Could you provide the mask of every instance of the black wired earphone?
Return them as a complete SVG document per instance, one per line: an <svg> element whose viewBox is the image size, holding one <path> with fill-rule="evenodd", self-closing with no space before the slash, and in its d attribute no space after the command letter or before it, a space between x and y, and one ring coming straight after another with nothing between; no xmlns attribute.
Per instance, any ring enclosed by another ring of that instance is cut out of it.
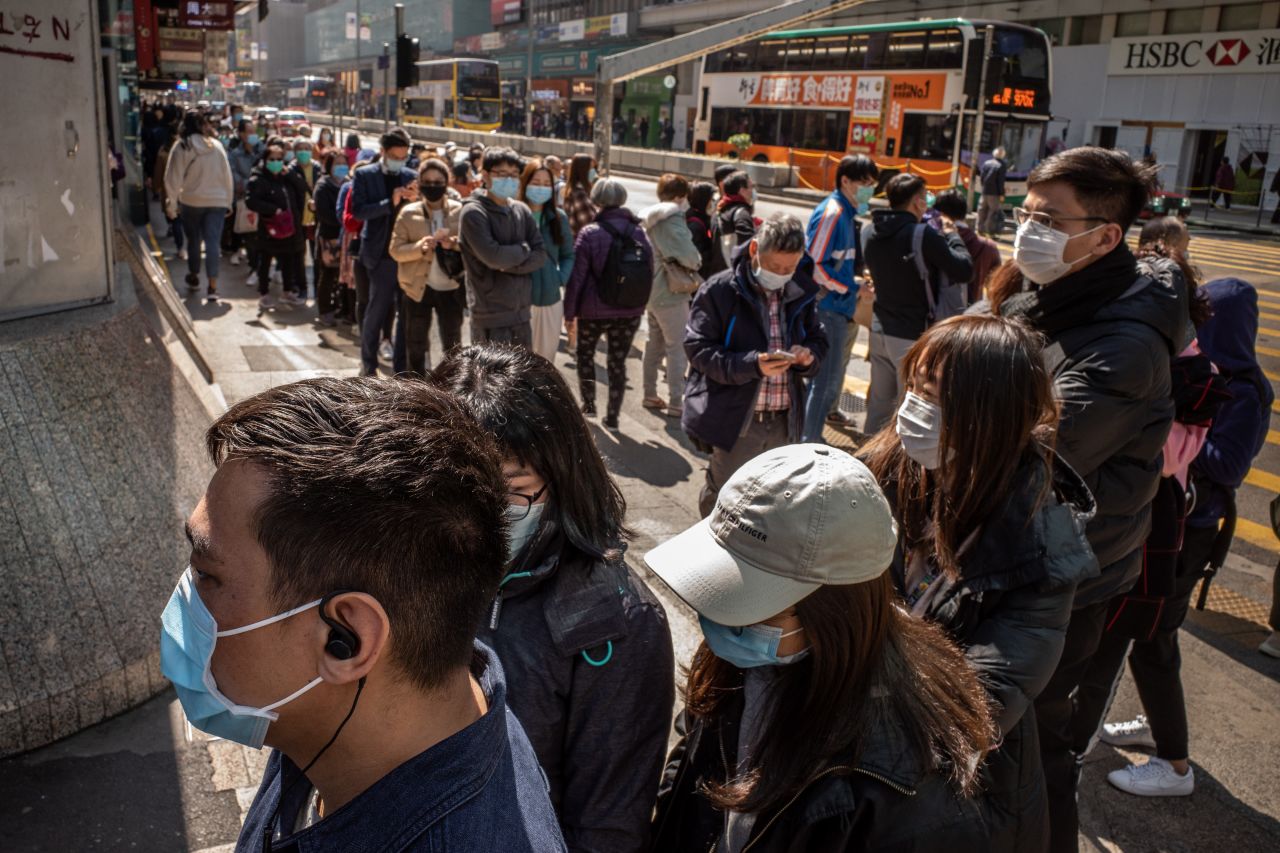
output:
<svg viewBox="0 0 1280 853"><path fill-rule="evenodd" d="M319 606L319 616L330 629L324 652L338 660L349 660L358 653L360 645L359 637L348 627L339 622L327 613L328 604L335 596L347 593L354 590L339 590L323 597ZM349 710L329 740L301 770L299 775L282 791L276 807L264 827L262 849L266 853L272 850L272 838L274 825L285 800L299 780L306 778L306 774L335 742L343 729L353 715L366 683L366 677L360 677L356 692Z"/></svg>

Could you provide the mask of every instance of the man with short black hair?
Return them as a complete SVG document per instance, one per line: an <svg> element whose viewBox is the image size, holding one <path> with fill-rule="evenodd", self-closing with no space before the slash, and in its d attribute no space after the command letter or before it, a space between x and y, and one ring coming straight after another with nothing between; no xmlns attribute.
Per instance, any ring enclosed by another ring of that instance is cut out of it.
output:
<svg viewBox="0 0 1280 853"><path fill-rule="evenodd" d="M1143 569L1143 551L1151 526L1151 504L1162 473L1162 450L1174 416L1170 374L1171 359L1185 348L1191 337L1185 284L1175 262L1138 263L1124 239L1150 196L1157 167L1134 162L1126 152L1080 146L1046 159L1030 172L1025 207L1015 210L1014 260L1022 276L997 276L990 287L993 307L1000 315L1024 319L1048 338L1046 353L1062 412L1055 449L1088 483L1098 507L1085 530L1102 572L1078 586L1058 667L1034 703L1050 813L1051 852L1076 851L1078 824L1075 794L1080 764L1102 715L1097 699L1076 690L1087 674L1105 628L1112 598L1129 591Z"/></svg>
<svg viewBox="0 0 1280 853"><path fill-rule="evenodd" d="M963 193L952 188L938 194L933 207L945 220L949 220L956 228L973 263L973 275L969 281L968 304L976 304L983 299L983 288L989 276L1002 262L998 245L994 241L980 236L967 222L968 204Z"/></svg>
<svg viewBox="0 0 1280 853"><path fill-rule="evenodd" d="M903 395L898 368L905 354L932 321L929 288L936 303L943 276L953 282L968 281L972 275L972 262L954 225L943 219L941 232L921 223L929 204L925 179L909 173L901 173L888 180L884 191L891 208L872 211L872 222L863 236L862 249L876 291L869 347L871 374L865 430L871 436L888 424ZM917 240L929 280L922 281L915 255Z"/></svg>
<svg viewBox="0 0 1280 853"><path fill-rule="evenodd" d="M724 183L727 178L736 171L740 171L739 166L732 163L726 163L716 167L714 171L714 181L721 196L725 194Z"/></svg>
<svg viewBox="0 0 1280 853"><path fill-rule="evenodd" d="M698 505L703 518L711 513L719 488L744 462L769 449L800 440L803 423L805 394L803 379L814 377L828 351L827 339L815 311L817 287L809 276L795 277L795 271L805 252L804 226L793 216L777 213L770 216L736 259L733 267L716 274L699 288L692 303L684 344L690 365L682 413L682 428L711 455Z"/></svg>
<svg viewBox="0 0 1280 853"><path fill-rule="evenodd" d="M187 717L199 729L246 746L275 748L236 845L239 852L290 851L564 850L542 771L520 725L506 707L504 678L494 652L473 639L497 589L507 560L504 515L508 499L498 446L449 394L422 383L386 383L368 379L314 379L270 389L231 408L208 430L207 446L217 470L187 523L191 560L162 616L161 671L173 682Z"/></svg>
<svg viewBox="0 0 1280 853"><path fill-rule="evenodd" d="M716 230L726 266L733 267L735 255L752 240L756 233L754 210L755 186L747 172L739 170L731 173L722 182L722 195L717 206L718 210Z"/></svg>
<svg viewBox="0 0 1280 853"><path fill-rule="evenodd" d="M354 173L351 194L351 213L363 223L359 259L368 272L370 283L369 301L360 323L362 375L376 375L381 331L395 311L399 293L397 265L388 252L395 217L403 205L417 200L417 176L407 165L411 142L406 130L396 127L381 136L381 162L358 168ZM394 337L393 372L399 374L408 369L403 325L397 322Z"/></svg>

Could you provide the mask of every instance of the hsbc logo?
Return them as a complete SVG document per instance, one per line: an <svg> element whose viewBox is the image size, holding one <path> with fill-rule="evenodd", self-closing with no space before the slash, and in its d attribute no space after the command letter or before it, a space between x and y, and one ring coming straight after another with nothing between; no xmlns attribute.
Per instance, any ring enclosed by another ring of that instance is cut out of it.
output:
<svg viewBox="0 0 1280 853"><path fill-rule="evenodd" d="M1220 39L1211 46L1205 53L1205 57L1211 64L1221 67L1237 65L1250 55L1250 50L1243 39Z"/></svg>
<svg viewBox="0 0 1280 853"><path fill-rule="evenodd" d="M1248 32L1118 39L1112 41L1108 73L1112 75L1161 74L1280 73L1280 29Z"/></svg>

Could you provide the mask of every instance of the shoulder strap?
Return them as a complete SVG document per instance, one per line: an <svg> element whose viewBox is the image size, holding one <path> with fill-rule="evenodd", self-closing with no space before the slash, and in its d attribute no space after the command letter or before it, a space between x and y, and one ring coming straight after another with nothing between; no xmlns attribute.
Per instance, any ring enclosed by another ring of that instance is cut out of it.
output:
<svg viewBox="0 0 1280 853"><path fill-rule="evenodd" d="M929 278L928 271L923 254L923 242L926 229L930 227L925 223L921 222L915 226L912 236L912 257L918 274L922 280L926 296L930 319L934 316L936 308L935 299Z"/></svg>

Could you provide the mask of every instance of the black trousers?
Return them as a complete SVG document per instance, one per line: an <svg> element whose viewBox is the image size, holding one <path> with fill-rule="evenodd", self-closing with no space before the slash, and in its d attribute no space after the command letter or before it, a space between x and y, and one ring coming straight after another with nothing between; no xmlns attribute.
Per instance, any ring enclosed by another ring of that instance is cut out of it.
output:
<svg viewBox="0 0 1280 853"><path fill-rule="evenodd" d="M1110 602L1106 600L1075 610L1072 614L1067 629L1063 651L1056 669L1035 703L1035 708L1049 809L1050 831L1050 852L1055 853L1076 853L1078 849L1078 815L1075 794L1079 776L1079 767L1073 747L1074 693L1086 674L1101 639Z"/></svg>
<svg viewBox="0 0 1280 853"><path fill-rule="evenodd" d="M608 417L616 418L620 411L626 388L626 359L641 321L640 317L630 318L593 320L579 319L577 325L578 329L576 361L580 393L583 402L591 411L595 411L595 351L598 342L603 335L607 339L606 368L609 389L606 413Z"/></svg>
<svg viewBox="0 0 1280 853"><path fill-rule="evenodd" d="M327 267L317 264L316 269L317 280L316 287L317 308L320 315L335 314L342 306L342 295L340 291L344 289L339 283L339 269L335 267Z"/></svg>
<svg viewBox="0 0 1280 853"><path fill-rule="evenodd" d="M370 296L370 281L368 271L362 262L357 258L354 264L353 273L355 284L355 323L359 326L363 326L363 319L368 307Z"/></svg>
<svg viewBox="0 0 1280 853"><path fill-rule="evenodd" d="M405 332L408 371L424 376L429 366L427 359L430 349L430 330L433 314L436 319L444 353L461 344L463 317L465 306L465 291L460 287L450 291L437 291L428 287L424 293L422 300L416 302L401 290L401 309Z"/></svg>
<svg viewBox="0 0 1280 853"><path fill-rule="evenodd" d="M285 250L274 248L268 244L261 247L257 259L258 263L257 268L259 278L258 287L260 295L268 295L270 280L269 274L272 260L277 259L281 274L283 291L297 293L305 287L304 248L292 248Z"/></svg>
<svg viewBox="0 0 1280 853"><path fill-rule="evenodd" d="M1175 594L1168 599L1161 615L1159 628L1150 640L1132 641L1105 633L1078 694L1074 749L1084 751L1107 711L1127 653L1130 669L1157 746L1156 756L1169 761L1188 759L1188 727L1184 695L1180 675L1181 660L1177 633L1188 613L1191 596L1208 560L1217 529L1187 526L1185 530L1182 548L1179 554Z"/></svg>

